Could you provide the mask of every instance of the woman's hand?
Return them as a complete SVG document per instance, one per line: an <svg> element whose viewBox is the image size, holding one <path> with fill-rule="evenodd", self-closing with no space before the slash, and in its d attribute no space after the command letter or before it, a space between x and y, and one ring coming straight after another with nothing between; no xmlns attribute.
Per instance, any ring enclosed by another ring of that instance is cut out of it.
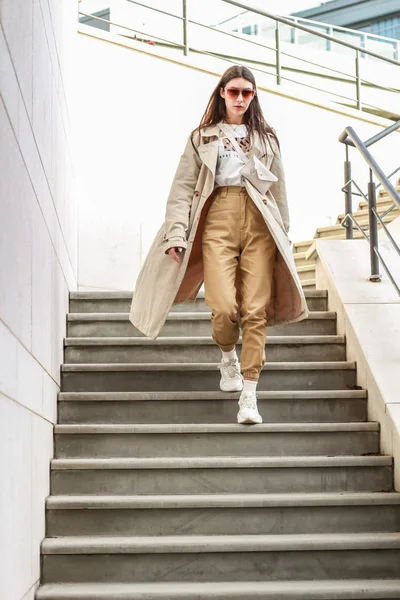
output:
<svg viewBox="0 0 400 600"><path fill-rule="evenodd" d="M168 253L171 257L174 260L179 263L182 261L182 258L177 255L183 251L183 248L181 247L173 247L168 250Z"/></svg>

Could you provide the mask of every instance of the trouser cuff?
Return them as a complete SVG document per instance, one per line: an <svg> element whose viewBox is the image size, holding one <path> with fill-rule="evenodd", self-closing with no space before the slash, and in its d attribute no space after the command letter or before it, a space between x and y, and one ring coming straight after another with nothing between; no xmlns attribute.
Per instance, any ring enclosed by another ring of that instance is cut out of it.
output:
<svg viewBox="0 0 400 600"><path fill-rule="evenodd" d="M229 344L221 344L217 338L214 332L213 331L212 337L214 341L219 347L223 352L229 352L235 348L239 339L239 335L235 335L232 342Z"/></svg>
<svg viewBox="0 0 400 600"><path fill-rule="evenodd" d="M228 346L223 346L219 345L219 348L224 352L229 352L233 350L236 346L236 344Z"/></svg>
<svg viewBox="0 0 400 600"><path fill-rule="evenodd" d="M257 371L253 370L242 371L243 378L246 379L254 381L258 381L259 379L259 374Z"/></svg>

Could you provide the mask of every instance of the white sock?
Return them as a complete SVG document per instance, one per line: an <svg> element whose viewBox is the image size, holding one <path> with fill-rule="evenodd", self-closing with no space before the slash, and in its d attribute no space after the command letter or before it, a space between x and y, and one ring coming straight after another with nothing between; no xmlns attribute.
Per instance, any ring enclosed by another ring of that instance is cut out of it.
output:
<svg viewBox="0 0 400 600"><path fill-rule="evenodd" d="M252 392L256 393L258 381L248 380L244 379L243 392Z"/></svg>
<svg viewBox="0 0 400 600"><path fill-rule="evenodd" d="M233 348L231 351L227 352L222 351L222 355L223 359L231 360L232 359L237 359L238 357L237 358L236 348Z"/></svg>

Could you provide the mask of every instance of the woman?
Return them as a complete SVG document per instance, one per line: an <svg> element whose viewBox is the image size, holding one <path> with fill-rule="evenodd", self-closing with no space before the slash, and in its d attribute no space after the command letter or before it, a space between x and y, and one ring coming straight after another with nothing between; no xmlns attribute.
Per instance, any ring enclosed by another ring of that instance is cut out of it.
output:
<svg viewBox="0 0 400 600"><path fill-rule="evenodd" d="M176 172L168 200L165 220L154 241L138 278L129 318L133 324L149 337L156 338L173 304L195 299L204 280L206 304L212 309L212 336L222 351L220 388L224 391L240 391L238 423L261 423L262 419L258 411L256 391L260 372L265 361L266 325L298 321L308 317L306 301L296 270L288 236L289 220L284 177L278 140L275 133L264 119L258 97L254 76L248 68L234 65L224 73L212 94L199 127L190 135ZM247 159L256 156L278 178L264 194L240 173ZM242 328L241 366L236 353L236 344L239 338L239 324Z"/></svg>

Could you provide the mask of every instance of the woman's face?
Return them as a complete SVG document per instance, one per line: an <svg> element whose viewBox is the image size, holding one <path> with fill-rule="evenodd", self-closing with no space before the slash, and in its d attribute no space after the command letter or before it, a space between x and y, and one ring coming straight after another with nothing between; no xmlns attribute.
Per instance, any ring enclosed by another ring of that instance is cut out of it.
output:
<svg viewBox="0 0 400 600"><path fill-rule="evenodd" d="M230 80L225 86L220 88L220 94L222 98L224 98L226 107L227 115L231 117L242 117L247 110L254 97L255 91L251 82L241 77L237 77Z"/></svg>

